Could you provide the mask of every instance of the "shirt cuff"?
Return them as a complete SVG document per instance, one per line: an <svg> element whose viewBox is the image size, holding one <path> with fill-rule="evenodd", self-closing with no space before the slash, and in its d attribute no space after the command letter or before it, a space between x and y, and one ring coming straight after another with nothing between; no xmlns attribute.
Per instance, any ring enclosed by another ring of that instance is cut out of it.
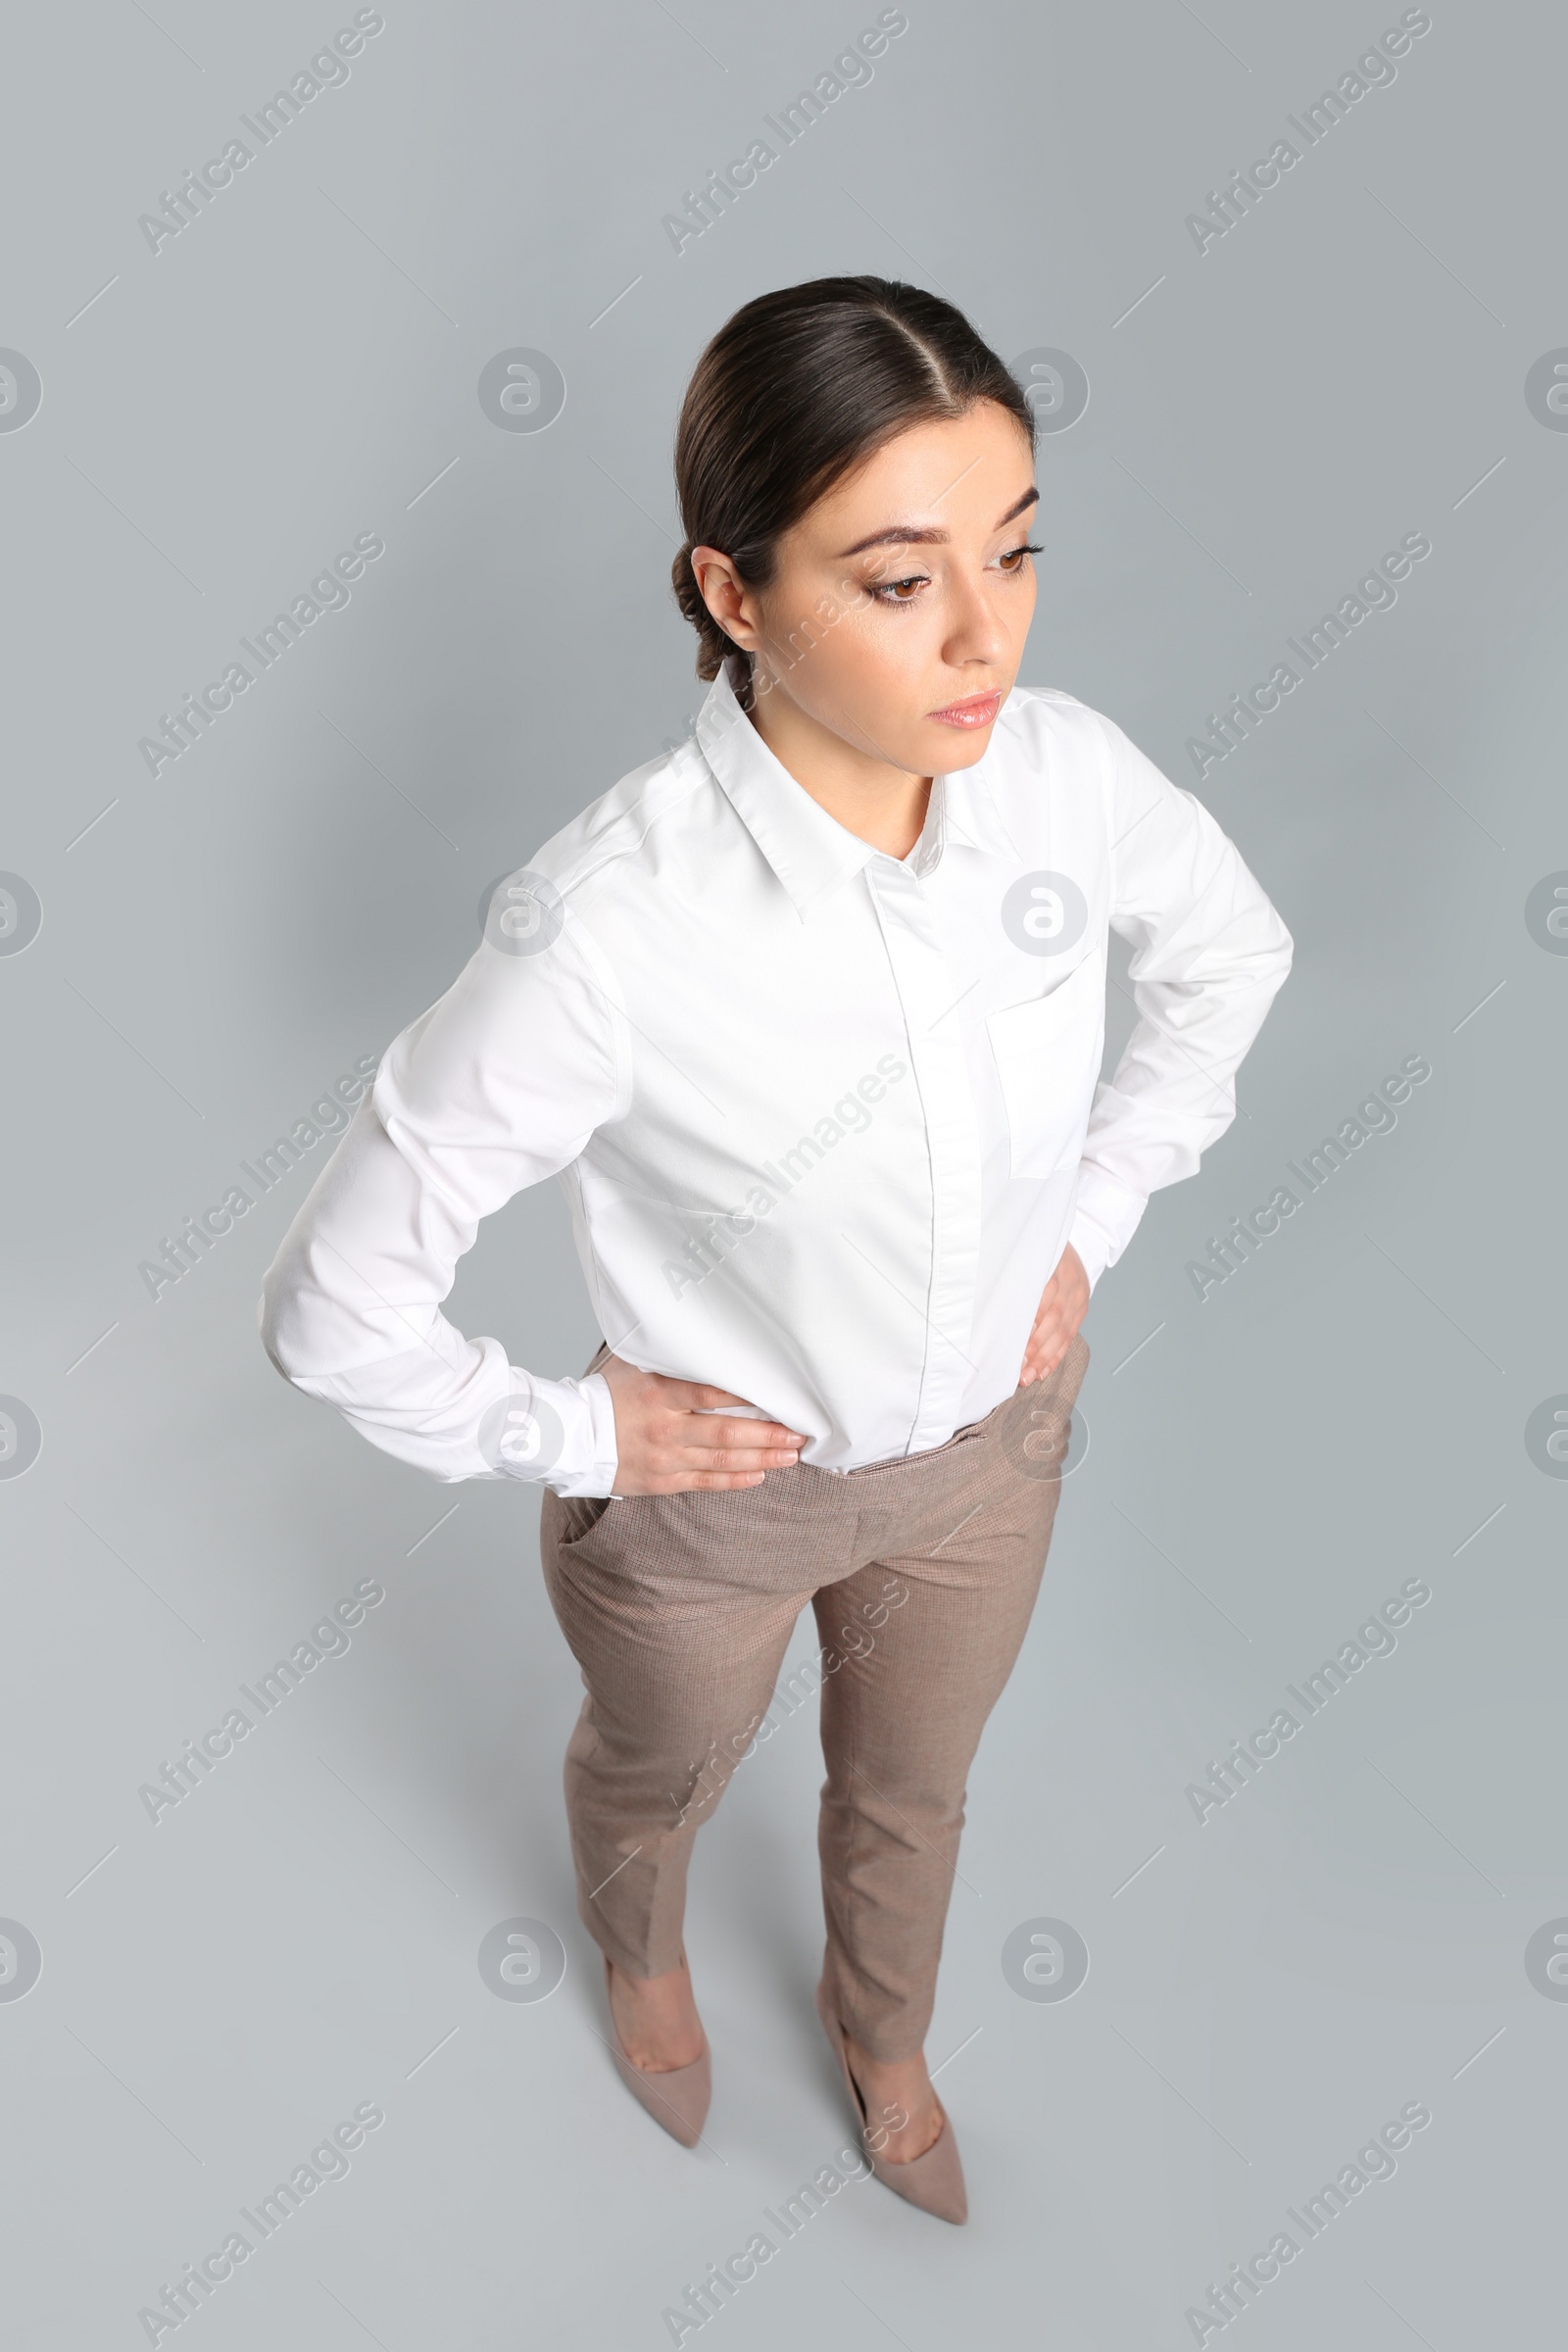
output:
<svg viewBox="0 0 1568 2352"><path fill-rule="evenodd" d="M609 1385L600 1373L534 1385L537 1394L559 1392L560 1403L565 1405L570 1438L564 1444L556 1464L533 1475L561 1495L603 1497L612 1494L618 1459L612 1398Z"/></svg>
<svg viewBox="0 0 1568 2352"><path fill-rule="evenodd" d="M1082 1261L1093 1292L1102 1272L1121 1256L1147 1206L1147 1196L1138 1194L1090 1161L1080 1166L1075 1211L1067 1240Z"/></svg>

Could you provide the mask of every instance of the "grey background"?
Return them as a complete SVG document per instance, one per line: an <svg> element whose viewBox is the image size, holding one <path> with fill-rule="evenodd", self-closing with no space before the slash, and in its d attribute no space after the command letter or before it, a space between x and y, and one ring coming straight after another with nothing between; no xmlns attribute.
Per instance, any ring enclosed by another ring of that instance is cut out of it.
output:
<svg viewBox="0 0 1568 2352"><path fill-rule="evenodd" d="M1256 2348L1529 2342L1560 2307L1545 2256L1559 2215L1563 2009L1530 1984L1525 1943L1567 1908L1558 1787L1563 1487L1525 1452L1528 1414L1568 1386L1561 1247L1563 961L1526 931L1526 896L1567 861L1559 663L1568 441L1526 408L1526 370L1568 339L1559 218L1563 21L1547 9L1435 0L1432 31L1239 226L1200 256L1183 223L1399 14L1146 0L1117 11L911 1L907 33L720 221L677 256L660 222L876 15L628 0L593 13L389 2L384 32L192 225L154 256L136 222L353 13L91 4L13 25L0 155L9 236L0 339L39 370L42 408L0 445L7 696L0 861L39 894L42 931L0 966L6 1063L3 1388L39 1416L40 1458L3 1483L6 1839L0 1909L39 1939L42 1977L0 2015L10 2344L24 2352L145 2342L136 2315L364 2100L387 2120L200 2314L209 2346L660 2345L662 2312L849 2137L809 1997L819 1956L812 1724L799 1713L740 1774L699 1848L688 1936L716 2062L709 2150L685 2154L637 2113L609 2067L595 1955L574 1919L558 1771L578 1687L539 1583L531 1497L507 1485L445 1490L377 1454L275 1379L253 1326L260 1277L324 1146L154 1304L136 1269L363 1054L377 1054L471 952L478 893L696 711L691 640L669 598L672 419L704 339L754 292L840 269L909 276L953 296L1004 356L1059 347L1088 372L1088 413L1041 446L1041 600L1023 674L1105 709L1231 832L1295 931L1298 965L1242 1077L1242 1114L1195 1180L1161 1194L1090 1309L1089 1452L1065 1491L1043 1602L978 1762L931 2049L964 2149L975 2218L950 2232L869 2184L847 2188L711 2323L730 2344L1179 2346L1185 2313L1410 2100L1433 2124L1248 2311ZM543 1373L579 1371L596 1342L553 1187L497 1217L460 1275L454 1313ZM1408 531L1434 543L1401 591L1199 786L1185 739ZM1183 1790L1413 1575L1433 1600L1242 1795L1200 1827ZM1432 1078L1252 1261L1200 1303L1185 1265L1409 1054ZM179 761L149 777L136 743L364 530L387 553ZM149 1822L136 1790L368 1575L387 1599L179 1808ZM500 432L477 403L480 369L514 345L549 353L568 390L547 432ZM554 1926L569 1960L547 2001L496 1999L476 1967L483 1936L517 1916ZM1069 1922L1092 1963L1066 2004L1020 1999L1001 1972L1006 1937L1033 1918Z"/></svg>

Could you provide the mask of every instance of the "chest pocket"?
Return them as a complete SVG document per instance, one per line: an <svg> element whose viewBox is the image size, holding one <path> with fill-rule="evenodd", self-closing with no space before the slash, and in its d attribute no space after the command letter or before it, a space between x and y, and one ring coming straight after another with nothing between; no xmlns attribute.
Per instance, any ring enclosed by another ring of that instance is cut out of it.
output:
<svg viewBox="0 0 1568 2352"><path fill-rule="evenodd" d="M1103 1044L1104 999L1103 965L1099 954L1090 954L1050 993L988 1014L987 1025L1008 1122L1011 1176L1044 1179L1080 1152Z"/></svg>

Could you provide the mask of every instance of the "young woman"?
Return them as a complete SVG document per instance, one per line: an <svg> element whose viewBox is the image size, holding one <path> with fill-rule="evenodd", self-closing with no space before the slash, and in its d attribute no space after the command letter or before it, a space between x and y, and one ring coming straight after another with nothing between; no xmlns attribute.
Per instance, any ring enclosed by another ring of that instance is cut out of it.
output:
<svg viewBox="0 0 1568 2352"><path fill-rule="evenodd" d="M820 1855L828 1946L817 2003L881 2180L950 2222L966 2214L956 2143L922 2057L972 1754L1023 1639L1043 1570L1087 1348L1078 1334L1095 1280L1122 1252L1153 1189L1189 1174L1234 1116L1233 1076L1290 965L1290 936L1229 840L1108 721L1062 692L1014 686L1033 608L1033 412L1007 370L949 303L868 275L812 281L748 303L705 350L683 404L674 462L686 536L673 575L710 691L691 741L623 777L495 892L482 943L445 996L401 1035L266 1278L262 1330L273 1362L388 1451L446 1480L507 1476L543 1485L543 1572L587 1690L565 1766L581 1918L603 1950L617 2065L652 2115L691 2145L708 2110L710 2057L681 1939L687 1863L697 1830L758 1737L796 1615L810 1601L822 1642ZM536 1378L440 1313L480 1219L547 1176L563 1181L604 1346L581 1379ZM1101 1085L1107 932L1130 939L1138 1022L1108 1083Z"/></svg>

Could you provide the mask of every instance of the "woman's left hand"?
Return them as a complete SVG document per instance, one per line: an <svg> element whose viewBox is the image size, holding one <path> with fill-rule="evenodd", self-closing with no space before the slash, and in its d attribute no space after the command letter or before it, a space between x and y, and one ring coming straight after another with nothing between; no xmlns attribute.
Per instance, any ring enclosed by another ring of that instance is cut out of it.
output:
<svg viewBox="0 0 1568 2352"><path fill-rule="evenodd" d="M1068 1244L1044 1290L1025 1353L1019 1383L1025 1386L1055 1371L1086 1313L1091 1292L1086 1271L1075 1250Z"/></svg>

